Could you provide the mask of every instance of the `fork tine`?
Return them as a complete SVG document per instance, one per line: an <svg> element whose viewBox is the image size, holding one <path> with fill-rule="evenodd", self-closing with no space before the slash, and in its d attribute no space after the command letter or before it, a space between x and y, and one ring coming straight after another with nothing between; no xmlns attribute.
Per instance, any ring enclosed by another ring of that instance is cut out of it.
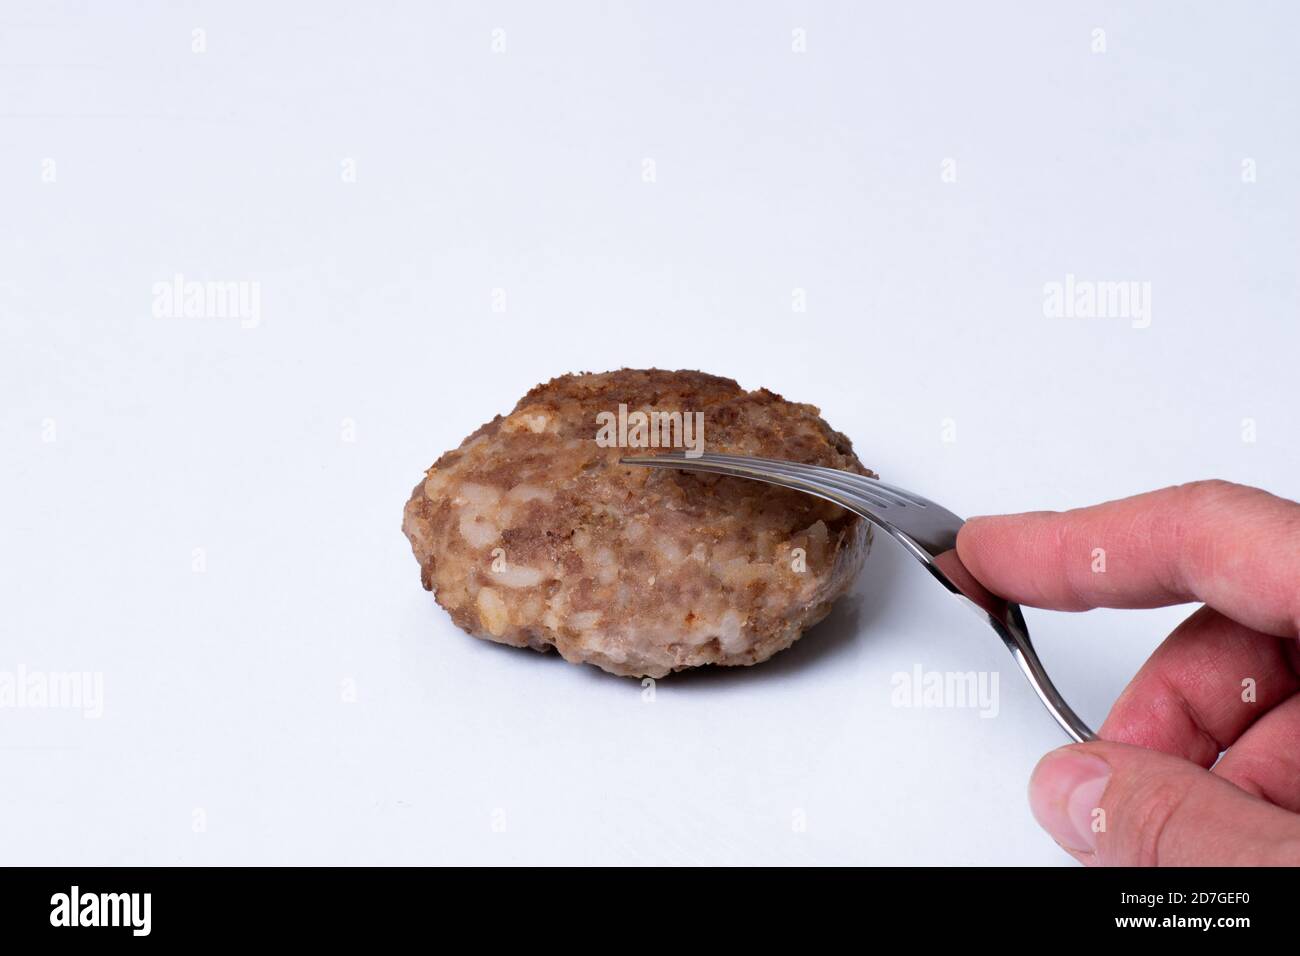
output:
<svg viewBox="0 0 1300 956"><path fill-rule="evenodd" d="M902 506L909 504L922 508L939 507L927 499L905 489L884 482L877 478L860 475L850 472L817 465L798 465L798 467L811 470L829 479L846 481L857 487L888 498L898 499L892 503ZM794 465L798 463L766 458L753 458L711 453L701 456L713 460L739 463L760 462L779 467ZM681 452L674 452L664 457L686 457Z"/></svg>
<svg viewBox="0 0 1300 956"><path fill-rule="evenodd" d="M816 495L878 522L887 522L882 512L888 510L892 503L888 498L868 487L863 487L845 479L858 476L796 463L764 459L704 454L690 459L680 452L653 456L627 456L620 459L620 463L697 471L756 479Z"/></svg>
<svg viewBox="0 0 1300 956"><path fill-rule="evenodd" d="M964 522L949 510L912 493L851 472L785 461L708 453L691 457L680 451L652 456L628 456L621 459L624 463L716 473L750 478L806 492L830 501L871 521L900 541L925 563L954 547L957 533Z"/></svg>
<svg viewBox="0 0 1300 956"><path fill-rule="evenodd" d="M751 458L711 453L704 456L712 460L739 463L758 462L777 469L797 469L803 473L813 473L829 481L881 498L887 504L905 507L910 504L922 508L931 505L925 499L874 478L847 471L820 466L766 458Z"/></svg>
<svg viewBox="0 0 1300 956"><path fill-rule="evenodd" d="M864 498L870 503L881 509L907 506L907 501L889 494L862 476L849 472L792 462L772 459L746 459L741 457L724 455L705 455L713 460L729 464L746 465L752 461L759 467L770 470L774 473L789 475L822 482L830 486Z"/></svg>

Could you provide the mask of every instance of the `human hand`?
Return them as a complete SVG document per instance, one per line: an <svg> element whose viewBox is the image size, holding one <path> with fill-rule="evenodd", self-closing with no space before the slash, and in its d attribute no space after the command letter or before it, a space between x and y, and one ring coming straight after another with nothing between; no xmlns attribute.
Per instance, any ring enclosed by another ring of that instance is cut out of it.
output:
<svg viewBox="0 0 1300 956"><path fill-rule="evenodd" d="M1064 747L1043 757L1030 779L1030 805L1037 820L1073 857L1089 865L1300 865L1300 547L1300 505L1253 488L1208 480L1063 513L1047 512L970 519L956 541L961 562L990 590L1020 604L1063 610L1155 607L1195 601L1205 602L1162 643L1121 695L1100 730L1101 741ZM1102 553L1105 573L1093 571Z"/></svg>

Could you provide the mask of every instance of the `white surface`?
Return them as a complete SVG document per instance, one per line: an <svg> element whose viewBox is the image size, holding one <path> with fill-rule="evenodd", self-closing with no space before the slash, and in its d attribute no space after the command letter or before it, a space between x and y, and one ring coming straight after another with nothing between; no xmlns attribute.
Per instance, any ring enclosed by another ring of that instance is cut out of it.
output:
<svg viewBox="0 0 1300 956"><path fill-rule="evenodd" d="M464 4L143 4L123 13L78 3L6 5L0 24L0 284L2 424L0 669L102 672L104 713L0 708L0 858L9 863L661 862L1066 863L1029 817L1023 790L1034 762L1062 739L990 633L887 542L878 541L856 603L764 667L665 679L648 705L637 683L468 638L432 603L398 528L402 503L427 464L538 381L568 370L644 366L704 368L817 405L884 477L969 513L1078 505L1199 477L1222 476L1300 497L1297 450L1297 14L1286 4L1001 5L697 4ZM1183 610L1071 616L1030 611L1030 626L1067 695L1093 723ZM190 279L261 282L262 323L152 317L152 285L180 272ZM1001 714L891 707L892 674L925 669L1000 671ZM1151 282L1152 322L1044 318L1043 285L1065 277ZM206 29L207 53L191 52L192 28ZM791 52L792 29L807 30L807 53ZM1093 27L1106 29L1107 52L1091 53ZM792 313L793 289L806 289L807 313ZM206 573L192 572L192 549L206 549Z"/></svg>

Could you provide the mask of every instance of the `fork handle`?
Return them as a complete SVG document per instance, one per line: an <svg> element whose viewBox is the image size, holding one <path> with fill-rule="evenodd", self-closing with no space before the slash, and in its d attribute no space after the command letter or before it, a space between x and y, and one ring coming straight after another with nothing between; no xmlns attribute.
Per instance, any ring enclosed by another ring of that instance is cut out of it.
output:
<svg viewBox="0 0 1300 956"><path fill-rule="evenodd" d="M1020 606L994 595L982 586L966 568L953 548L926 563L935 577L987 621L1003 641L1045 707L1060 726L1076 743L1098 739L1096 735L1066 702L1049 677L1033 646Z"/></svg>
<svg viewBox="0 0 1300 956"><path fill-rule="evenodd" d="M1008 602L1006 606L1009 625L1002 628L994 625L1044 706L1067 734L1076 742L1081 743L1097 739L1097 735L1082 720L1066 702L1047 674L1031 642L1020 606Z"/></svg>

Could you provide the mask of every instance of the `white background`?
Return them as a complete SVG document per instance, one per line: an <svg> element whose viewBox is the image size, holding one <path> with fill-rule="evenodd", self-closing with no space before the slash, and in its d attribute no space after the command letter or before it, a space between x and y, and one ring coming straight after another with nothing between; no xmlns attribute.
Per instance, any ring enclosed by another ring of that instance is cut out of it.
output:
<svg viewBox="0 0 1300 956"><path fill-rule="evenodd" d="M0 859L7 863L1068 863L1031 820L1023 791L1037 757L1064 741L993 635L888 541L878 540L855 596L793 649L759 668L670 677L645 704L639 683L463 635L423 590L399 522L404 499L432 460L539 382L569 370L698 367L815 404L882 476L967 513L1075 506L1200 477L1229 477L1297 498L1298 18L1290 4L767 4L7 3L0 18L0 668L102 673L105 713L0 708ZM1066 695L1093 724L1185 608L1153 612L1029 613L1031 629ZM1000 713L891 707L891 676L914 668L1000 671ZM1151 282L1153 322L1045 318L1042 286L1065 278ZM174 276L261 283L261 321L154 318L152 286Z"/></svg>

